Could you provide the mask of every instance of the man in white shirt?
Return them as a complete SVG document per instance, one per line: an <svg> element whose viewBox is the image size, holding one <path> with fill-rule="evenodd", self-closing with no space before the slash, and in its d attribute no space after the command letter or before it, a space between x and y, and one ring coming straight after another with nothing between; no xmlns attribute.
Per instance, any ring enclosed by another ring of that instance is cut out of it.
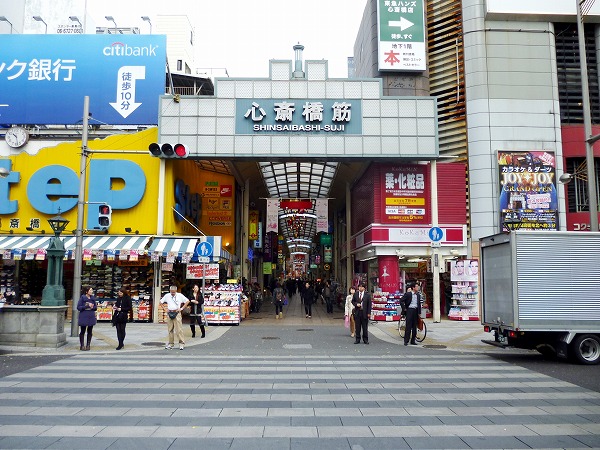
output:
<svg viewBox="0 0 600 450"><path fill-rule="evenodd" d="M170 292L164 295L160 302L167 316L168 334L168 339L169 341L165 348L169 350L174 347L174 339L176 334L180 346L180 350L184 349L185 342L182 327L182 320L181 311L190 301L182 294L177 292L177 286L170 286Z"/></svg>

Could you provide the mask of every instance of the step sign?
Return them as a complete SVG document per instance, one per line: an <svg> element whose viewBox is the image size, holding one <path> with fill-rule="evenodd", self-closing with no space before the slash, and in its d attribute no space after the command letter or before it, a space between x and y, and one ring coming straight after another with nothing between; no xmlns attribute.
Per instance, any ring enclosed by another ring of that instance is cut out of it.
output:
<svg viewBox="0 0 600 450"><path fill-rule="evenodd" d="M432 242L439 242L443 239L444 235L444 234L443 230L439 227L433 227L429 229L428 234L429 237Z"/></svg>

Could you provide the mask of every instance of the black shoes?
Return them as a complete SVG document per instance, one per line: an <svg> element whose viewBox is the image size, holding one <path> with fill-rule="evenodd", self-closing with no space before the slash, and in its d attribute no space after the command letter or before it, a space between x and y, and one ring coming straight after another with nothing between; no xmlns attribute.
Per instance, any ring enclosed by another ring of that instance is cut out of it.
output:
<svg viewBox="0 0 600 450"><path fill-rule="evenodd" d="M201 338L205 338L205 334L203 334L202 333Z"/></svg>
<svg viewBox="0 0 600 450"><path fill-rule="evenodd" d="M124 346L125 345L120 344L119 345L116 349L117 350L121 350Z"/></svg>
<svg viewBox="0 0 600 450"><path fill-rule="evenodd" d="M412 345L417 345L417 343L413 341L409 343Z"/></svg>
<svg viewBox="0 0 600 450"><path fill-rule="evenodd" d="M408 346L408 342L404 342L404 346Z"/></svg>
<svg viewBox="0 0 600 450"><path fill-rule="evenodd" d="M369 342L367 341L365 341L364 344L369 345Z"/></svg>
<svg viewBox="0 0 600 450"><path fill-rule="evenodd" d="M357 340L353 343L356 344L360 344L360 340Z"/></svg>

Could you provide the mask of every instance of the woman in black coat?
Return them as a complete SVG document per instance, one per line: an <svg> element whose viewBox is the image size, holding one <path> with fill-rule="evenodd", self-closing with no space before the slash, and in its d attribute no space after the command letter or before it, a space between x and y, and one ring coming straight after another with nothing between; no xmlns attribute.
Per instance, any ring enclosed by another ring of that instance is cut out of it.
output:
<svg viewBox="0 0 600 450"><path fill-rule="evenodd" d="M92 337L92 330L97 321L96 320L97 300L95 296L93 295L94 291L91 287L86 287L82 290L82 294L78 302L77 307L79 313L78 324L80 328L79 338L80 342L80 350L90 350L90 345ZM86 332L87 328L87 345L84 347L84 335Z"/></svg>
<svg viewBox="0 0 600 450"><path fill-rule="evenodd" d="M113 306L113 322L116 328L118 341L118 346L115 350L121 350L124 346L124 341L126 334L126 326L132 306L132 301L127 289L120 289L117 293L117 300Z"/></svg>
<svg viewBox="0 0 600 450"><path fill-rule="evenodd" d="M302 297L305 309L306 318L312 318L312 305L316 300L316 293L312 286L309 282L306 282L305 288L302 293Z"/></svg>
<svg viewBox="0 0 600 450"><path fill-rule="evenodd" d="M199 288L197 284L194 284L192 294L189 301L190 311L190 326L192 334L192 338L196 337L195 336L195 328L196 322L199 326L201 331L201 338L205 338L204 313L204 300L203 296L201 292L199 292Z"/></svg>

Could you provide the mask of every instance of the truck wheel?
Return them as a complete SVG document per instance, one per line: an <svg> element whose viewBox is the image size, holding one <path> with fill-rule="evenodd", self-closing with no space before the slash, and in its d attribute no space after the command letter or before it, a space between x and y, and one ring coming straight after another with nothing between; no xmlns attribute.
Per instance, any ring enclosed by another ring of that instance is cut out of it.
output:
<svg viewBox="0 0 600 450"><path fill-rule="evenodd" d="M600 337L591 334L577 335L571 344L571 348L572 354L576 361L582 364L588 365L592 365L600 363Z"/></svg>

